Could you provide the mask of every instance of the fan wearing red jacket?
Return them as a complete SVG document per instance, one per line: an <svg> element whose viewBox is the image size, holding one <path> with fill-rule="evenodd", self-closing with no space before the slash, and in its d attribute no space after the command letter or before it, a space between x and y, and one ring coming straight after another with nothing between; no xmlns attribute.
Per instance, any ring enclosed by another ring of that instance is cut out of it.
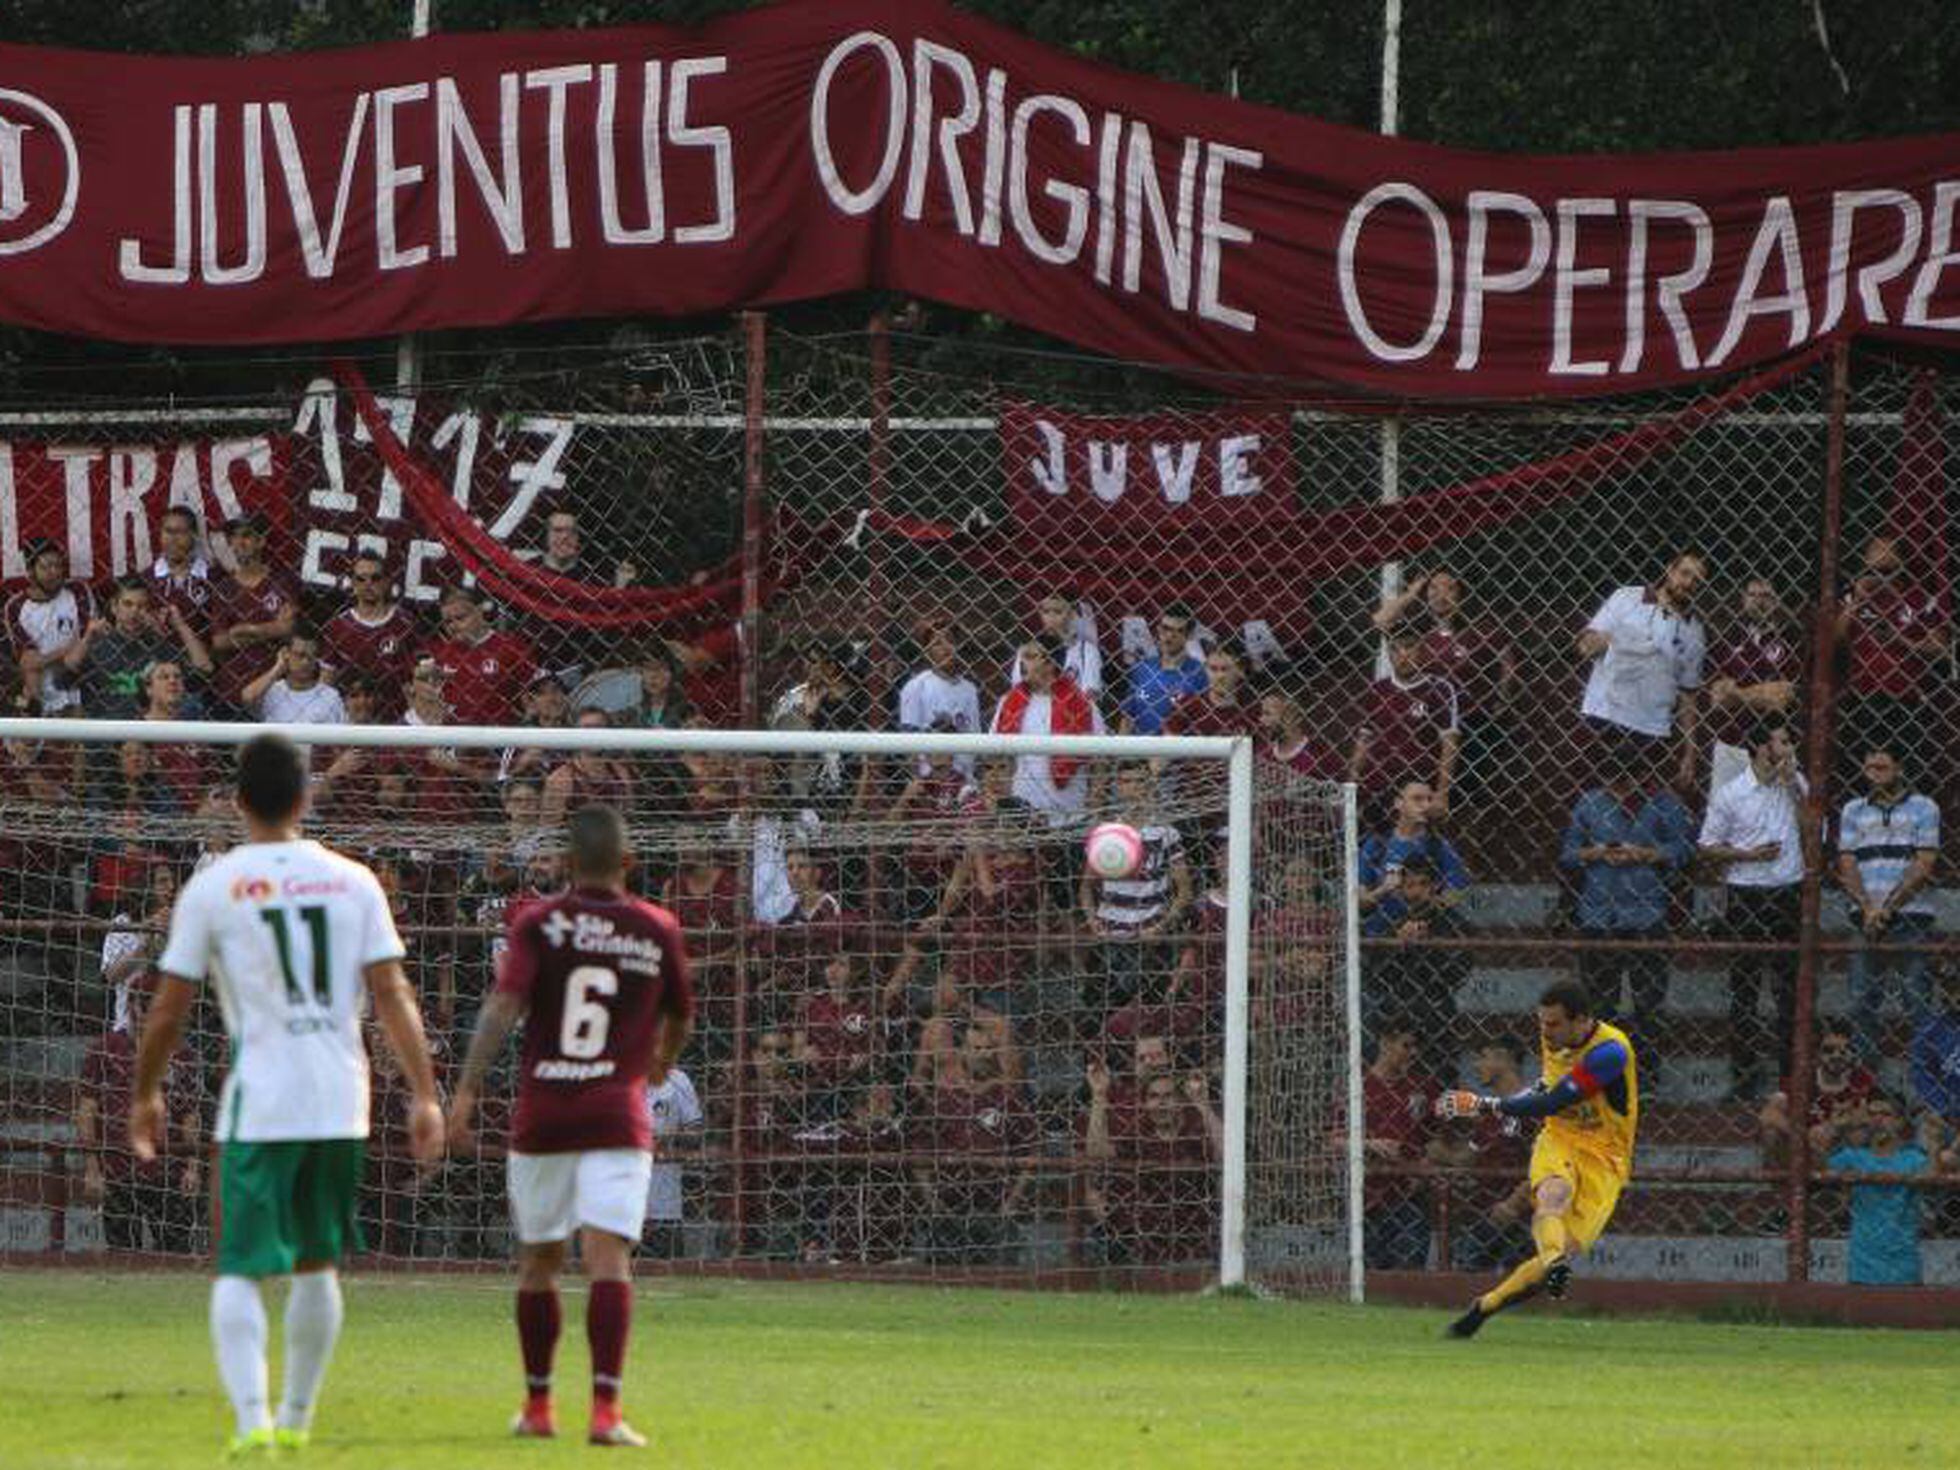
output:
<svg viewBox="0 0 1960 1470"><path fill-rule="evenodd" d="M574 812L568 824L571 887L513 915L496 987L481 1013L451 1106L449 1130L456 1145L466 1144L483 1077L516 1024L527 1015L508 1163L508 1187L518 1248L517 1319L528 1397L512 1428L520 1438L555 1435L550 1376L562 1319L557 1282L575 1228L590 1284L586 1322L594 1375L590 1443L635 1446L647 1443L621 1417L619 1398L631 1311L630 1254L645 1214L652 1165L648 1086L664 1080L692 1027L694 999L679 923L669 911L630 896L625 885L630 856L624 820L611 807L589 806Z"/></svg>

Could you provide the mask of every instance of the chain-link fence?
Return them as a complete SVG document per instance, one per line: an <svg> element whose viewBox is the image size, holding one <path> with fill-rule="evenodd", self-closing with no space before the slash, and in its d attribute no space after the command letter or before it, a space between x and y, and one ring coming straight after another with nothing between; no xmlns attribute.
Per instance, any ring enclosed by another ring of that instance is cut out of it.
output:
<svg viewBox="0 0 1960 1470"><path fill-rule="evenodd" d="M62 584L105 579L174 555L160 506L189 505L198 546L151 579L205 646L202 663L175 618L143 636L175 644L190 697L214 712L263 711L316 687L287 632L313 624L342 704L366 719L685 722L773 727L1254 732L1272 766L1360 784L1373 1266L1488 1266L1524 1240L1523 1137L1428 1122L1423 1100L1452 1080L1521 1087L1537 1073L1533 1004L1548 981L1576 971L1637 1042L1644 1102L1637 1175L1593 1268L1631 1277L1960 1276L1954 1128L1960 1116L1960 1001L1943 936L1954 917L1939 852L1955 716L1942 412L1952 386L1883 359L1810 359L1693 394L1553 408L1367 406L897 332L805 339L749 324L742 334L479 367L363 408L355 374L219 418L153 404L8 420L19 533L6 573L46 575L10 618L17 650L59 649ZM104 922L137 903L77 836L68 852L12 862L21 923ZM46 706L157 708L128 630L23 687ZM910 781L838 761L783 773L797 801L827 813L890 810ZM263 514L272 573L294 589L255 616L222 521ZM8 1007L15 1049L53 1046L88 1008ZM1052 1037L1054 1108L1087 1112L1087 1050ZM444 896L431 925L484 931L510 895ZM57 1126L42 1149L8 1178L64 1178L79 1156ZM732 811L755 797L731 772L703 772L694 799ZM527 773L496 771L471 801L523 805ZM756 921L738 858L720 878L736 928ZM1048 919L1088 935L1080 896L1056 892ZM198 547L215 556L204 624L195 613ZM1066 802L1053 782L1011 792L1036 809ZM896 889L863 899L905 923L909 900ZM20 1209L45 1220L59 1187L42 1182ZM56 538L71 567L36 558L37 535ZM1844 1170L1913 1177L1846 1188ZM42 988L98 983L86 964ZM58 780L15 752L21 782Z"/></svg>

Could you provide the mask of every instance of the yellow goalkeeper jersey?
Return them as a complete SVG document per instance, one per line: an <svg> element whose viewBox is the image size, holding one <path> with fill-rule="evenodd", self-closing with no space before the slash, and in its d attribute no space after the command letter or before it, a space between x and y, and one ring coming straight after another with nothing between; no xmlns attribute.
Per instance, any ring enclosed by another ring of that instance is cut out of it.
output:
<svg viewBox="0 0 1960 1470"><path fill-rule="evenodd" d="M1542 1085L1549 1090L1569 1075L1582 1093L1581 1100L1546 1118L1541 1137L1610 1164L1622 1179L1630 1175L1639 1111L1638 1071L1634 1050L1625 1032L1606 1022L1596 1022L1593 1031L1579 1046L1556 1050L1541 1042Z"/></svg>

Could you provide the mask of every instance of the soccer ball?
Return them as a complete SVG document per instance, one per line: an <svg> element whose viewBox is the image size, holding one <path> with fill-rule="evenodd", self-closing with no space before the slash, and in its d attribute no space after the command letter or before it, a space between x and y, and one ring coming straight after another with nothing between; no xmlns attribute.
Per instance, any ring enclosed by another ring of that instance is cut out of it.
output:
<svg viewBox="0 0 1960 1470"><path fill-rule="evenodd" d="M1090 872L1105 879L1125 879L1134 875L1144 863L1144 846L1142 837L1135 827L1123 822L1108 822L1097 825L1089 833L1085 842L1085 859Z"/></svg>

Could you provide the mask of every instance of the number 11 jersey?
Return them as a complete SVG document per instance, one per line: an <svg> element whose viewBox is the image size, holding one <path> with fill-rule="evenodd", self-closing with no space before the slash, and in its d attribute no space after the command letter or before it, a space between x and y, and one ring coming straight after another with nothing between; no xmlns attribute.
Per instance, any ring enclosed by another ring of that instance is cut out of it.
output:
<svg viewBox="0 0 1960 1470"><path fill-rule="evenodd" d="M666 909L627 895L592 889L577 889L529 905L511 918L496 988L524 999L528 1006L511 1148L525 1154L652 1146L646 1084L659 1020L691 1020L694 1001L678 920Z"/></svg>
<svg viewBox="0 0 1960 1470"><path fill-rule="evenodd" d="M368 1137L370 1097L368 1061L361 1032L368 967L405 956L385 894L370 870L312 840L240 844L188 881L178 897L159 971L192 982L213 981L231 1044L231 1060L220 1099L215 1134L220 1141L271 1142Z"/></svg>

